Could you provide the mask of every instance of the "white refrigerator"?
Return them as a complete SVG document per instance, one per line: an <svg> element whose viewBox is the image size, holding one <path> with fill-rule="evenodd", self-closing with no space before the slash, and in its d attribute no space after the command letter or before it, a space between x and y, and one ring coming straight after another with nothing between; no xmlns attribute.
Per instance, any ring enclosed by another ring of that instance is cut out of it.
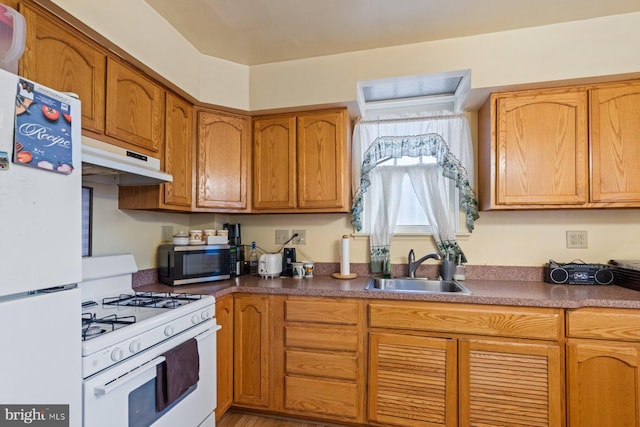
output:
<svg viewBox="0 0 640 427"><path fill-rule="evenodd" d="M43 421L60 423L43 425L80 426L82 422L81 376L81 303L80 292L76 285L81 279L81 159L80 155L81 115L79 101L0 70L0 426L10 422L38 425Z"/></svg>

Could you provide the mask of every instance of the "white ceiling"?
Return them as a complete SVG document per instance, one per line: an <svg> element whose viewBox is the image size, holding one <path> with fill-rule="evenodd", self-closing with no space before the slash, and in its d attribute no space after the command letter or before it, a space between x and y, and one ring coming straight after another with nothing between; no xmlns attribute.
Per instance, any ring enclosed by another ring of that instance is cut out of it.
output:
<svg viewBox="0 0 640 427"><path fill-rule="evenodd" d="M145 0L194 46L204 54L246 65L253 65L449 38L474 35L640 11L640 0L180 0Z"/></svg>

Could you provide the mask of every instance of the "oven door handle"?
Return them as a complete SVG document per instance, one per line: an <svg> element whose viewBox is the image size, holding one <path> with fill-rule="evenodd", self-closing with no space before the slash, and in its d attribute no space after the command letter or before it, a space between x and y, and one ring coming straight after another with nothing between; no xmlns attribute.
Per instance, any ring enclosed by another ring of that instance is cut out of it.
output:
<svg viewBox="0 0 640 427"><path fill-rule="evenodd" d="M137 369L135 369L120 377L104 385L94 387L94 395L105 395L130 381L154 368L158 365L166 360L164 356L159 356L146 364Z"/></svg>
<svg viewBox="0 0 640 427"><path fill-rule="evenodd" d="M220 325L215 325L215 326L208 330L200 334L195 336L195 339L199 342L206 338L215 333L222 328Z"/></svg>

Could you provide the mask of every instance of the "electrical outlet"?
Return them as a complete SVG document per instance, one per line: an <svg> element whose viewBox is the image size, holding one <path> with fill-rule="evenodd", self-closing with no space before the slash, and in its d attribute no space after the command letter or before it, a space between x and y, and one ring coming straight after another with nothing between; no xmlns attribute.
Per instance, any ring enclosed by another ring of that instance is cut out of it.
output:
<svg viewBox="0 0 640 427"><path fill-rule="evenodd" d="M587 231L566 231L566 247L571 249L576 248L588 248L587 239Z"/></svg>
<svg viewBox="0 0 640 427"><path fill-rule="evenodd" d="M167 225L161 227L162 231L161 238L162 242L171 242L173 237L173 226Z"/></svg>
<svg viewBox="0 0 640 427"><path fill-rule="evenodd" d="M289 238L289 231L287 230L275 230L275 243L278 244L285 244Z"/></svg>
<svg viewBox="0 0 640 427"><path fill-rule="evenodd" d="M292 244L299 245L304 245L307 243L306 236L306 230L292 230L292 235L297 234L299 235L292 240Z"/></svg>

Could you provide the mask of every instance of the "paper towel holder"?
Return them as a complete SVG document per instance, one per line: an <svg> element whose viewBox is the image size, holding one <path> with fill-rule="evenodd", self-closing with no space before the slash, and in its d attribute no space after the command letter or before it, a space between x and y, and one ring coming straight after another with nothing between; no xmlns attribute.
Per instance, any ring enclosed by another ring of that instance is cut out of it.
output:
<svg viewBox="0 0 640 427"><path fill-rule="evenodd" d="M351 273L347 275L343 275L339 273L333 273L332 276L333 278L340 279L352 279L358 277L358 274L354 273Z"/></svg>
<svg viewBox="0 0 640 427"><path fill-rule="evenodd" d="M345 253L343 251L341 254L341 268L340 272L332 274L332 277L338 279L352 279L357 277L358 275L355 273L342 274L343 269L342 268L342 261L343 263ZM341 252L346 247L346 254L347 261L350 265L350 261L348 261L348 243L349 235L342 235ZM346 270L349 271L348 267Z"/></svg>

